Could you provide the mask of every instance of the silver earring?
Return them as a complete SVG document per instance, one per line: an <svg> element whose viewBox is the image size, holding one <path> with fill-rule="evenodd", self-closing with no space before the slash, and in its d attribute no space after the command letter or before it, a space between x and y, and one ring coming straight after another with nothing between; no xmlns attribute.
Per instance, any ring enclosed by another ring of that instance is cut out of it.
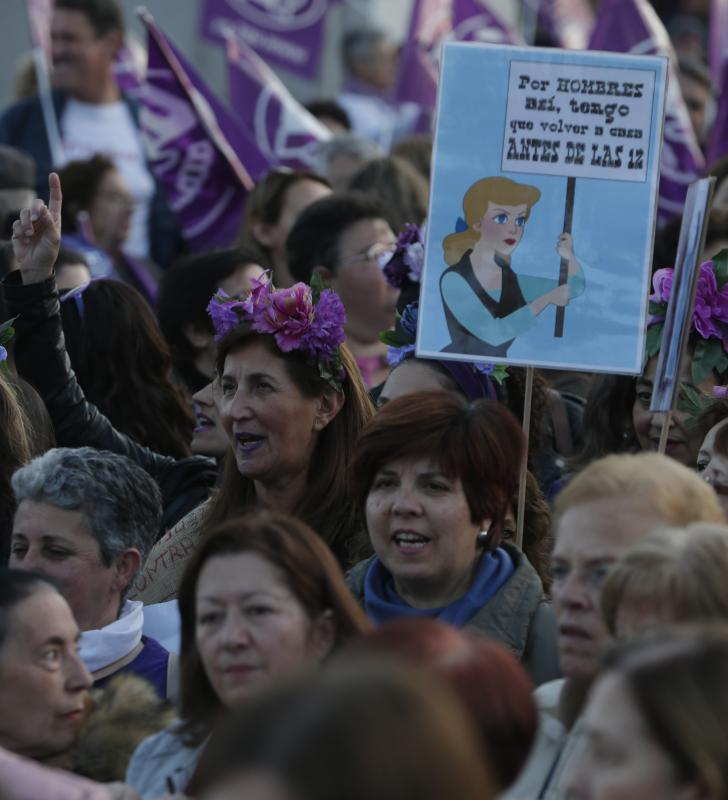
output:
<svg viewBox="0 0 728 800"><path fill-rule="evenodd" d="M483 546L487 544L490 533L490 530L481 530L476 537L476 541L479 546Z"/></svg>

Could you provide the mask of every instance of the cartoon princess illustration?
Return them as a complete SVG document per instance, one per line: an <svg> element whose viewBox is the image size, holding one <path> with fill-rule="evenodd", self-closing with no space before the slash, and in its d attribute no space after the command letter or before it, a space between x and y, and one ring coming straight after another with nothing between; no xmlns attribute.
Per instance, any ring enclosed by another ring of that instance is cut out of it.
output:
<svg viewBox="0 0 728 800"><path fill-rule="evenodd" d="M511 266L511 255L521 241L532 207L538 202L541 193L536 187L517 183L504 177L488 177L471 184L462 201L466 230L448 235L443 241L444 257L448 267L440 278L440 290L451 341L442 351L490 357L507 357L509 347L517 337L537 324L537 317L548 306L565 306L584 291L585 281L582 269L575 256L571 234L563 233L558 237L556 251L568 264L568 282L562 286L554 279L515 274Z"/></svg>

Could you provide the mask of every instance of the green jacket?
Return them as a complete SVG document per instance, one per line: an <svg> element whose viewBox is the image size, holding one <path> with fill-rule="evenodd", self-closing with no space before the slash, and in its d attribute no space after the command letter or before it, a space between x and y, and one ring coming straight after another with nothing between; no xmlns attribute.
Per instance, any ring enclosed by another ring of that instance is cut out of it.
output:
<svg viewBox="0 0 728 800"><path fill-rule="evenodd" d="M560 677L556 619L544 593L540 578L521 550L510 544L502 544L503 548L510 554L515 566L514 573L495 595L473 616L465 626L466 631L475 631L499 642L510 649L523 665L536 686ZM348 587L359 601L363 602L365 576L374 556L359 563L347 573L346 580Z"/></svg>

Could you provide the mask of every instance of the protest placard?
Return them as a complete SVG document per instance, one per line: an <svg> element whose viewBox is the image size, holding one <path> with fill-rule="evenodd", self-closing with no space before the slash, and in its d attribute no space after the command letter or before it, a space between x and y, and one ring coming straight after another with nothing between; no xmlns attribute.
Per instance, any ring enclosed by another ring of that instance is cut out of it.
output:
<svg viewBox="0 0 728 800"><path fill-rule="evenodd" d="M424 272L420 304L417 350L419 356L518 364L636 374L641 371L654 230L667 68L666 58L450 43L444 45Z"/></svg>

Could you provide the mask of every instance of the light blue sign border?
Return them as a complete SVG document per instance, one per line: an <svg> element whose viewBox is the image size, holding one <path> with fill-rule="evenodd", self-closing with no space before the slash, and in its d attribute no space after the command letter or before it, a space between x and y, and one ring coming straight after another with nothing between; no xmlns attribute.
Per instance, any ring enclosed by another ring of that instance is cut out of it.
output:
<svg viewBox="0 0 728 800"><path fill-rule="evenodd" d="M667 74L667 59L660 57L447 42L443 50L424 269L421 290L416 354L420 357L469 361L479 360L551 368L638 374L642 371L652 251L656 214L661 141ZM556 64L654 71L655 77L645 182L630 182L577 177L572 228L573 250L583 273L583 285L577 286L565 312L564 337L554 337L555 305L550 305L536 317L536 321L516 336L505 355L478 355L452 348L453 339L447 325L440 285L446 267L442 241L463 226L463 198L468 188L481 178L500 176L538 188L541 197L532 207L510 265L518 277L527 276L531 284L557 279L561 260L555 245L563 229L566 177L540 174L536 163L533 174L501 171L510 61Z"/></svg>

